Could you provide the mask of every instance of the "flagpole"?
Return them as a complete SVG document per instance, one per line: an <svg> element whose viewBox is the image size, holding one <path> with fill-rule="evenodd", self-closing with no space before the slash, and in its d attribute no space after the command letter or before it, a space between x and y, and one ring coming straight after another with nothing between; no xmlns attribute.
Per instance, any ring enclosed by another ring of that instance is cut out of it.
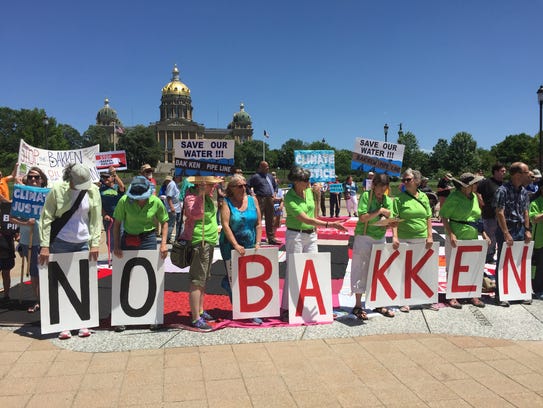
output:
<svg viewBox="0 0 543 408"><path fill-rule="evenodd" d="M262 140L263 144L263 161L265 161L265 143L264 139Z"/></svg>

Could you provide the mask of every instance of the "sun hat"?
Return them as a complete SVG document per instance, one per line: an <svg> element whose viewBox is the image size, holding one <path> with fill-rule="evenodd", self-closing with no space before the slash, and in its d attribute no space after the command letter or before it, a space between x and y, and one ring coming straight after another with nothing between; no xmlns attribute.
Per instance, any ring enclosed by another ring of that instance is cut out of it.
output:
<svg viewBox="0 0 543 408"><path fill-rule="evenodd" d="M205 183L206 184L214 184L221 183L224 181L222 178L215 176L189 176L191 177L187 177L187 181L196 185Z"/></svg>
<svg viewBox="0 0 543 408"><path fill-rule="evenodd" d="M475 184L483 180L484 178L485 177L479 175L475 175L472 173L466 172L468 173L464 173L456 180L458 181L464 186L462 187L467 187Z"/></svg>
<svg viewBox="0 0 543 408"><path fill-rule="evenodd" d="M90 169L85 166L81 164L75 164L71 169L70 175L69 177L74 189L79 190L87 190L92 186L92 181Z"/></svg>
<svg viewBox="0 0 543 408"><path fill-rule="evenodd" d="M173 179L174 178L170 175L169 175L165 177L164 181L172 181Z"/></svg>
<svg viewBox="0 0 543 408"><path fill-rule="evenodd" d="M153 169L150 165L146 163L147 164L143 164L140 169L142 173L146 171L147 170L153 170Z"/></svg>
<svg viewBox="0 0 543 408"><path fill-rule="evenodd" d="M535 169L533 170L532 171L533 175L535 179L540 178L538 179L542 178L542 175L540 171L541 170Z"/></svg>
<svg viewBox="0 0 543 408"><path fill-rule="evenodd" d="M151 182L146 178L142 176L137 176L132 179L131 183L126 192L126 194L130 199L137 200L144 200L149 198L153 192L154 188Z"/></svg>

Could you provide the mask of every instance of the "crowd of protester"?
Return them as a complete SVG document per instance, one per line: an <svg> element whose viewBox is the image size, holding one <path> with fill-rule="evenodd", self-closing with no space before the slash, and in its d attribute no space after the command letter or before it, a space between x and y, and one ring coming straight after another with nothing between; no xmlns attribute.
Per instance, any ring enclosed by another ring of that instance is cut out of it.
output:
<svg viewBox="0 0 543 408"><path fill-rule="evenodd" d="M438 181L436 195L428 185L428 180L417 170L408 168L401 175L400 191L391 195L389 175L370 172L360 188L350 175L341 183L310 183L311 172L296 165L288 174L289 190L285 193L276 174L270 173L268 163L262 160L256 173L246 180L241 169L233 168L231 177L220 177L167 175L157 193L157 182L153 177L153 168L146 163L127 188L113 166L101 174L99 186L92 183L89 168L79 164L70 164L64 169L63 180L51 185L39 220L11 218L20 228L20 252L28 261L35 302L28 310L30 314L40 310L38 264L47 264L50 254L88 251L90 260L97 260L102 228L105 232L110 266L112 255L121 259L125 250L158 250L163 259L169 254L167 245L179 240L189 241L194 249L189 271L190 281L189 298L191 321L196 330L211 331L214 319L204 308L205 288L210 276L215 245L219 245L227 273L222 284L231 298L232 269L231 258L232 249L243 257L247 249L258 249L264 241L271 246L284 245L276 236L279 227L285 222L285 250L287 254L318 252L316 228L331 228L347 231L341 221L328 219L325 196L329 196L329 217L339 218L342 197L349 217L356 217L351 270L351 290L356 299L352 314L358 319L367 320L368 316L362 298L367 289L368 266L373 245L384 243L387 227L392 230L392 248L397 249L401 243L422 244L428 249L433 245L432 217L438 212L444 226L446 268L448 272L451 252L459 240L484 239L489 243L485 263L498 264L503 243L511 246L514 241L535 241L532 262L534 268L533 289L535 298L543 298L543 203L541 172L536 169L531 171L525 163L515 162L509 168L506 182L507 167L499 162L493 165L490 178L466 172L456 177L448 173ZM4 286L4 301L9 301L10 271L14 266L16 233L1 231L0 264ZM44 188L48 183L47 177L39 167L31 167L23 178L16 178L16 168L11 176L0 178L0 202L10 203L8 181ZM460 309L466 301L478 307L486 306L481 298L447 299L449 306ZM395 317L391 307L381 307L373 310L387 317ZM288 310L288 291L283 291L282 310ZM500 299L496 288L495 304L506 307L510 304ZM88 328L77 332L80 337L90 336ZM58 338L71 338L71 332L64 330ZM262 239L262 219L265 225L266 241ZM409 312L410 306L401 305L399 311ZM341 184L341 191L331 188L330 184ZM436 311L435 305L423 305ZM261 319L253 318L254 323L262 323Z"/></svg>

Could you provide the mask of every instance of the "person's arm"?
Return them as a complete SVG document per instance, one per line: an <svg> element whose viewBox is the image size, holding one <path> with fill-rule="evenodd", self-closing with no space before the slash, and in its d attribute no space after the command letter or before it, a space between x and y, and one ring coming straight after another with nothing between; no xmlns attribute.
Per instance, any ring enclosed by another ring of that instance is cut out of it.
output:
<svg viewBox="0 0 543 408"><path fill-rule="evenodd" d="M123 193L126 191L125 185L124 184L122 180L118 175L116 171L115 167L111 166L109 169L110 173L118 186L118 192Z"/></svg>
<svg viewBox="0 0 543 408"><path fill-rule="evenodd" d="M532 232L530 222L529 211L527 210L524 211L524 215L525 239L525 243L529 243L532 239Z"/></svg>
<svg viewBox="0 0 543 408"><path fill-rule="evenodd" d="M51 225L55 217L57 200L56 199L56 189L51 189L47 196L40 216L39 225L39 240L41 248L38 261L41 266L48 263L50 254L49 250L50 242Z"/></svg>
<svg viewBox="0 0 543 408"><path fill-rule="evenodd" d="M114 243L114 247L113 251L115 256L119 258L123 258L123 252L121 248L121 237L120 233L121 225L121 220L117 219L115 219L113 227Z"/></svg>
<svg viewBox="0 0 543 408"><path fill-rule="evenodd" d="M433 230L431 218L427 218L427 227L428 233L427 231L426 246L425 244L426 249L430 249L432 247L433 243Z"/></svg>
<svg viewBox="0 0 543 408"><path fill-rule="evenodd" d="M257 220L255 226L256 231L255 246L257 248L261 247L260 246L262 234L262 225L261 212L259 207L258 200L254 197L249 197L249 199L253 199L255 206L255 207L257 214Z"/></svg>
<svg viewBox="0 0 543 408"><path fill-rule="evenodd" d="M341 223L337 222L327 222L314 218L309 217L305 212L301 212L296 218L303 223L315 226L316 227L323 227L327 228L330 227L335 228L342 231L347 231L347 230Z"/></svg>
<svg viewBox="0 0 543 408"><path fill-rule="evenodd" d="M447 218L442 217L442 221L444 228L447 233L448 234L451 245L455 249L457 245L457 238L450 226L449 219Z"/></svg>
<svg viewBox="0 0 543 408"><path fill-rule="evenodd" d="M504 208L496 208L496 217L499 228L501 228L507 246L512 246L514 241L513 240L511 235L508 230L506 221L505 217Z"/></svg>

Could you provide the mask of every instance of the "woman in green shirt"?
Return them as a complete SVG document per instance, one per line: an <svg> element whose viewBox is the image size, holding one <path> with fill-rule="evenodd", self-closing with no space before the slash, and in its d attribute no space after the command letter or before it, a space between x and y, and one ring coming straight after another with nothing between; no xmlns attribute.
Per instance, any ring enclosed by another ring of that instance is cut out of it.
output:
<svg viewBox="0 0 543 408"><path fill-rule="evenodd" d="M315 204L310 186L310 172L298 166L294 166L290 171L288 175L288 180L292 183L293 187L288 191L284 198L284 206L286 210L286 233L285 250L288 258L288 254L299 253L316 253L318 252L316 227L332 227L345 232L346 228L338 222L327 222L315 218ZM283 290L282 306L284 310L288 308L288 301L287 290ZM288 288L288 281L286 278L284 288Z"/></svg>
<svg viewBox="0 0 543 408"><path fill-rule="evenodd" d="M373 225L379 220L383 218L390 218L392 213L393 201L384 193L388 190L389 184L389 177L385 174L378 174L374 176L371 189L363 192L360 197L357 211L358 215L358 221L356 225L353 247L351 270L351 289L355 296L355 306L351 312L361 320L367 320L367 316L362 306L361 298L363 293L366 292L366 287L370 260L373 244L385 243L385 237L386 227ZM386 307L381 307L374 310L387 317L394 317L394 313Z"/></svg>
<svg viewBox="0 0 543 408"><path fill-rule="evenodd" d="M479 232L476 222L481 218L481 211L476 194L477 183L484 178L480 176L476 176L471 173L465 173L460 176L458 180L452 178L452 181L456 188L446 199L440 209L440 214L446 234L445 249L447 271L449 270L450 256L453 248L456 248L458 240L477 240ZM470 300L474 306L482 308L486 306L479 298L475 297ZM448 300L450 306L456 309L461 309L462 305L454 298ZM487 240L490 245L490 240L487 235L483 232L483 238Z"/></svg>
<svg viewBox="0 0 543 408"><path fill-rule="evenodd" d="M432 214L431 207L427 195L418 190L422 177L420 171L407 168L402 175L402 180L405 190L396 197L393 204L393 211L394 217L404 220L393 228L393 248L398 250L400 242L412 244L424 243L426 249L430 249L433 244L431 216ZM400 307L400 311L408 313L410 311L410 307L406 305ZM431 308L437 310L437 308L431 306Z"/></svg>

